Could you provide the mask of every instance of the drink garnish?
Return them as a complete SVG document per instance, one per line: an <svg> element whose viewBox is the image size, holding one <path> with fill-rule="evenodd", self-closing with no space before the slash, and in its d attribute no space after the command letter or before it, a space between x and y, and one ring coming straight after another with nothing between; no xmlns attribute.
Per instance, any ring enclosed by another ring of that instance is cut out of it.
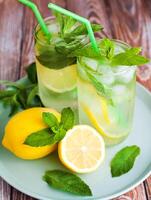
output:
<svg viewBox="0 0 151 200"><path fill-rule="evenodd" d="M118 152L116 154L112 160L110 165L111 167L111 171L112 177L117 177L122 175L130 171L132 168L134 164L136 158L140 153L140 148L138 146L134 145L132 146L128 146L122 149Z"/></svg>
<svg viewBox="0 0 151 200"><path fill-rule="evenodd" d="M42 116L43 122L49 127L33 133L32 133L27 137L24 143L24 144L35 147L46 146L46 145L58 143L59 141L63 139L66 134L67 131L73 127L74 123L74 114L71 108L64 108L61 113L61 119L60 123L53 113L46 113L44 112Z"/></svg>
<svg viewBox="0 0 151 200"><path fill-rule="evenodd" d="M15 114L17 112L22 109L26 109L31 107L42 106L43 106L38 94L38 89L37 76L35 62L27 67L27 81L25 82L14 82L2 80L0 81L0 85L2 85L6 86L6 89L2 90L0 90L0 100L6 107L10 107L10 111L9 116L11 116Z"/></svg>
<svg viewBox="0 0 151 200"><path fill-rule="evenodd" d="M78 195L85 196L92 196L92 193L90 188L89 187L81 178L74 174L66 171L61 171L63 170L55 169L57 170L46 171L44 177L43 175L43 180L50 186L59 190L60 190L71 193Z"/></svg>

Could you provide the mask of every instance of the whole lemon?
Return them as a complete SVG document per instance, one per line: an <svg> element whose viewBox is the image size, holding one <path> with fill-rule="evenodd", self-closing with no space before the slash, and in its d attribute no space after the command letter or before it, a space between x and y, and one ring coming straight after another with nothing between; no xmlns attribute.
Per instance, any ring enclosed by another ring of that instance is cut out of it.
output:
<svg viewBox="0 0 151 200"><path fill-rule="evenodd" d="M42 113L44 112L48 112L52 113L56 116L59 121L60 117L60 114L56 111L54 109L48 108L37 107L35 108L31 108L18 113L10 119L5 128L5 131L2 143L4 147L11 151L14 154L18 157L24 159L30 159L28 160L36 159L44 157L56 149L57 145L49 145L41 147L34 147L27 145L24 144L25 139L32 133L36 132L43 129L47 127L47 125L43 122L42 117Z"/></svg>

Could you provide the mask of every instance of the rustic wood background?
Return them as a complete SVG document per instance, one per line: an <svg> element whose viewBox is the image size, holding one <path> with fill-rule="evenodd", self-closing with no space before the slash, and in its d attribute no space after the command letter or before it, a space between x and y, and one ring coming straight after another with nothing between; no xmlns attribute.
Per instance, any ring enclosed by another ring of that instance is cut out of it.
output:
<svg viewBox="0 0 151 200"><path fill-rule="evenodd" d="M52 0L51 2L55 3L88 18L93 22L100 23L105 27L104 34L112 38L120 39L134 46L143 46L143 54L151 58L151 0ZM34 60L33 45L33 29L36 23L33 13L15 0L0 0L0 79L16 80L24 75L24 67L26 66ZM151 200L151 175L146 181L130 192L119 197L115 200ZM0 200L33 200L33 198L29 197L13 188L0 178ZM148 64L139 68L137 74L137 80L140 82L151 91L151 65ZM35 0L34 2L39 6L40 10L44 17L49 16L51 12L47 9L47 5L50 0Z"/></svg>

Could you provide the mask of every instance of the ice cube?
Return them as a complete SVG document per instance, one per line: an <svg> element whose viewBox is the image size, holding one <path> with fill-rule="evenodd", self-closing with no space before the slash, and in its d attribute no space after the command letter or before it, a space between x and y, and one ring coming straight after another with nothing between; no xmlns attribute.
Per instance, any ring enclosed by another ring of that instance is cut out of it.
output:
<svg viewBox="0 0 151 200"><path fill-rule="evenodd" d="M98 61L90 58L85 57L84 59L83 57L83 61L87 66L87 67L95 71L97 71Z"/></svg>
<svg viewBox="0 0 151 200"><path fill-rule="evenodd" d="M113 84L115 79L114 76L115 75L108 75L104 76L101 76L100 79L102 83L108 85L108 86Z"/></svg>
<svg viewBox="0 0 151 200"><path fill-rule="evenodd" d="M103 83L107 85L109 85L113 84L115 79L114 74L110 66L106 65L99 65L98 71L100 74L98 79Z"/></svg>
<svg viewBox="0 0 151 200"><path fill-rule="evenodd" d="M114 68L114 72L117 74L115 76L117 81L122 83L126 83L130 82L133 78L134 77L136 68L134 67L123 66L119 66L118 68L117 66L115 70Z"/></svg>
<svg viewBox="0 0 151 200"><path fill-rule="evenodd" d="M114 101L117 103L119 103L123 101L128 99L130 95L130 93L127 87L123 85L115 85L112 89L113 102Z"/></svg>

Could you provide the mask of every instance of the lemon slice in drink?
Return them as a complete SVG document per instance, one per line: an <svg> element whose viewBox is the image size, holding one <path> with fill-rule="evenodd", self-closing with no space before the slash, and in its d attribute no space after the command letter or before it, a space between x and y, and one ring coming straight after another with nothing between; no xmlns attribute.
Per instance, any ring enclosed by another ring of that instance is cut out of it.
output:
<svg viewBox="0 0 151 200"><path fill-rule="evenodd" d="M63 164L69 169L75 172L80 173L86 173L91 172L97 169L100 165L104 159L105 155L105 146L104 141L100 134L93 128L87 125L78 125L73 128L69 130L63 140L59 143L58 148L59 157Z"/></svg>
<svg viewBox="0 0 151 200"><path fill-rule="evenodd" d="M76 64L68 66L58 70L52 69L47 68L43 66L37 61L36 60L37 64L37 68L39 79L40 80L42 81L45 86L46 87L50 90L54 92L59 93L67 92L72 90L76 87L77 77Z"/></svg>
<svg viewBox="0 0 151 200"><path fill-rule="evenodd" d="M86 104L82 103L81 105L89 120L93 127L95 127L98 132L102 135L104 139L106 144L108 145L112 145L118 143L124 139L127 135L127 133L115 134L109 133L108 131L101 127L101 126L96 117L91 110Z"/></svg>

